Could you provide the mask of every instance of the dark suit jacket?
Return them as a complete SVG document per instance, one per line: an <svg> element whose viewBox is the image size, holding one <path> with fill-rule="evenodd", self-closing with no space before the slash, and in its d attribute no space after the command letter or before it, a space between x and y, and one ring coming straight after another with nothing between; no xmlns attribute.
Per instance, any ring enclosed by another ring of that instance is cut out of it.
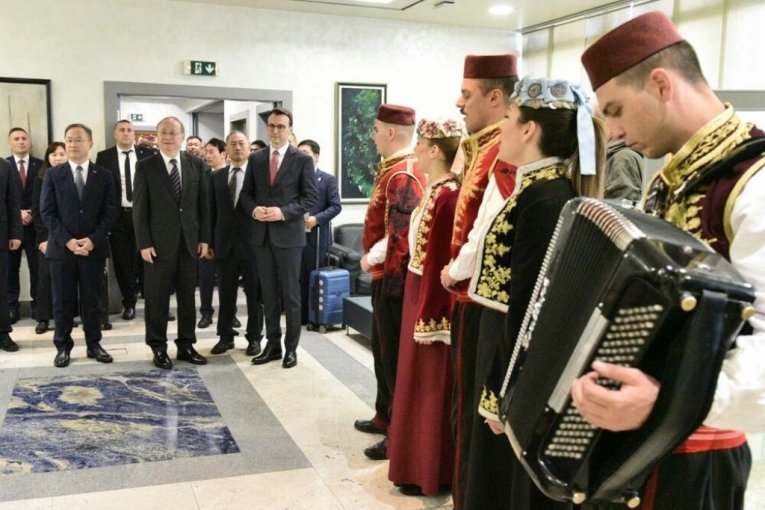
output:
<svg viewBox="0 0 765 510"><path fill-rule="evenodd" d="M270 222L255 221L253 232L253 243L257 246L265 246L266 234L273 246L281 248L305 247L304 214L317 202L317 189L312 158L289 144L273 186L270 182L270 149L258 151L250 155L248 166L240 199L246 211L253 217L254 210L256 206L279 207L284 217L284 221Z"/></svg>
<svg viewBox="0 0 765 510"><path fill-rule="evenodd" d="M215 252L215 258L226 258L234 255L237 259L249 259L254 257L250 241L253 224L253 219L245 209L240 198L235 209L228 187L230 165L217 171L213 172L211 179L211 204L212 246Z"/></svg>
<svg viewBox="0 0 765 510"><path fill-rule="evenodd" d="M21 194L20 183L18 172L14 172L10 164L0 159L0 198L2 201L2 207L0 207L0 250L8 250L8 243L9 239L23 240L21 217L19 212L20 210ZM0 268L0 270L7 270L4 268ZM2 296L3 300L7 297Z"/></svg>
<svg viewBox="0 0 765 510"><path fill-rule="evenodd" d="M90 162L82 202L79 198L69 162L47 170L43 183L40 201L41 214L49 232L46 258L60 260L71 255L71 251L64 245L71 239L88 237L93 243L95 247L88 257L105 258L109 255L108 236L115 218L115 208L111 172Z"/></svg>
<svg viewBox="0 0 765 510"><path fill-rule="evenodd" d="M105 168L111 171L114 185L115 197L115 204L117 208L121 207L122 199L121 170L124 166L124 155L121 154L121 150L116 145L97 153L96 164ZM136 152L137 162L156 153L156 151L144 146L135 145L134 148ZM133 176L133 181L135 180L135 176Z"/></svg>
<svg viewBox="0 0 765 510"><path fill-rule="evenodd" d="M21 194L21 200L19 209L30 210L31 208L33 183L37 176L38 171L42 165L43 161L40 159L30 156L29 163L26 169L26 185ZM15 156L12 155L6 158L10 165L16 172L18 176L18 169Z"/></svg>
<svg viewBox="0 0 765 510"><path fill-rule="evenodd" d="M181 194L180 203L175 199L169 174L162 155L159 153L139 161L136 167L133 195L133 220L138 250L154 247L158 259L175 257L182 233L187 250L193 258L197 257L198 243L210 243L210 209L207 180L204 174L206 166L200 159L181 152L179 156L181 168Z"/></svg>
<svg viewBox="0 0 765 510"><path fill-rule="evenodd" d="M329 249L331 242L331 230L329 222L341 212L342 208L336 178L332 175L317 169L315 175L317 183L318 199L315 205L309 210L309 214L315 217L317 221L317 227L313 228L306 236L308 245L315 248L317 240L317 231L319 232L321 249L325 251Z"/></svg>

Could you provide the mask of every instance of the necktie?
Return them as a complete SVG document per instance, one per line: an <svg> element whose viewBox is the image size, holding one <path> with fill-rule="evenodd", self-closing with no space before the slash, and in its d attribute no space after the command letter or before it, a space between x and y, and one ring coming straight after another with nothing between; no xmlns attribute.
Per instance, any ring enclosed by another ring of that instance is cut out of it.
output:
<svg viewBox="0 0 765 510"><path fill-rule="evenodd" d="M26 175L25 164L24 160L19 160L18 163L19 174L21 183L21 190L25 189L26 179Z"/></svg>
<svg viewBox="0 0 765 510"><path fill-rule="evenodd" d="M172 186L176 200L180 201L181 193L181 180L179 171L176 159L171 159L170 163L172 167L170 175L171 181Z"/></svg>
<svg viewBox="0 0 765 510"><path fill-rule="evenodd" d="M85 185L83 174L83 167L78 165L76 168L76 176L75 183L79 199L82 200L84 187Z"/></svg>
<svg viewBox="0 0 765 510"><path fill-rule="evenodd" d="M274 151L271 158L270 165L270 182L272 186L274 182L279 168L279 155L278 151Z"/></svg>
<svg viewBox="0 0 765 510"><path fill-rule="evenodd" d="M237 175L242 169L238 167L234 167L229 180L228 183L229 192L232 200L233 205L236 206L236 199Z"/></svg>
<svg viewBox="0 0 765 510"><path fill-rule="evenodd" d="M124 164L125 184L125 197L128 202L132 202L132 195L133 191L132 186L132 182L130 164L129 155L131 151L122 151L125 156Z"/></svg>

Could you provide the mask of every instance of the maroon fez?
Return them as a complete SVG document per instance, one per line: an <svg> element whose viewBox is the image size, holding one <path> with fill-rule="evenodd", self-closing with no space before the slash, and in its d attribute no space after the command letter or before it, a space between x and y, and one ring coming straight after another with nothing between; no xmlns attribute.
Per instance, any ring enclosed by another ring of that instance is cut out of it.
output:
<svg viewBox="0 0 765 510"><path fill-rule="evenodd" d="M663 13L657 11L653 11L637 17L617 27L600 38L584 52L581 58L582 63L590 79L592 89L596 90L603 84L658 52L672 45L684 40L677 31L670 18Z"/></svg>
<svg viewBox="0 0 765 510"><path fill-rule="evenodd" d="M404 106L389 104L383 104L379 107L376 118L380 121L391 124L408 126L415 124L415 111L411 108Z"/></svg>
<svg viewBox="0 0 765 510"><path fill-rule="evenodd" d="M500 55L468 55L465 57L463 77L473 79L486 79L512 77L517 76L517 67L516 56L511 54L502 54Z"/></svg>

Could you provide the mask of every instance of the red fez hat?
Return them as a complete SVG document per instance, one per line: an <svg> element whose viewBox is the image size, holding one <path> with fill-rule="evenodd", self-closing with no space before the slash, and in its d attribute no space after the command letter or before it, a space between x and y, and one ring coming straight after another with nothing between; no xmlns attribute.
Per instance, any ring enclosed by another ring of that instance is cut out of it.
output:
<svg viewBox="0 0 765 510"><path fill-rule="evenodd" d="M510 77L517 76L516 56L511 54L503 54L499 55L467 55L465 59L463 77L473 79L486 79Z"/></svg>
<svg viewBox="0 0 765 510"><path fill-rule="evenodd" d="M606 82L660 51L672 45L684 40L677 31L670 18L663 13L657 11L653 11L637 17L621 25L604 35L584 52L581 58L582 63L589 77L593 90L597 89Z"/></svg>
<svg viewBox="0 0 765 510"><path fill-rule="evenodd" d="M376 118L380 121L391 124L402 125L406 126L415 124L415 111L411 108L404 106L389 104L383 104L379 107Z"/></svg>

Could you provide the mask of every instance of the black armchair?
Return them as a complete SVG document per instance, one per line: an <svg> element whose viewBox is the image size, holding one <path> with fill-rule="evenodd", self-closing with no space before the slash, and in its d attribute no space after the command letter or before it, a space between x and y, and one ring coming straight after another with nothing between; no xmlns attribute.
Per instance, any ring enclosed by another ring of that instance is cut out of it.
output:
<svg viewBox="0 0 765 510"><path fill-rule="evenodd" d="M351 280L351 293L355 295L367 295L371 294L371 276L367 273L361 272L360 262L362 255L362 246L363 224L359 223L347 224L335 226L333 234L333 243L330 249L329 256L331 264L349 271Z"/></svg>

